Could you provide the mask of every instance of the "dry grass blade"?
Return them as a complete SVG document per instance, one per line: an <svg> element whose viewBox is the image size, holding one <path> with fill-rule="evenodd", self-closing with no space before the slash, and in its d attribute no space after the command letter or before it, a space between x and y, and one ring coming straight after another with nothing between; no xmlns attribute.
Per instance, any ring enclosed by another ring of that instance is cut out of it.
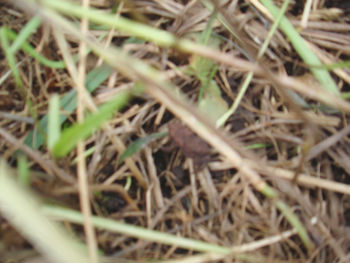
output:
<svg viewBox="0 0 350 263"><path fill-rule="evenodd" d="M88 178L87 173L86 160L84 155L85 147L85 141L79 141L77 147L77 163L78 185L79 189L80 205L84 218L84 229L86 236L87 244L90 258L92 263L98 263L98 248L95 231L91 221L91 212L90 197L88 187ZM84 99L86 90L85 83L86 72L87 62L87 46L85 42L81 40L79 48L79 55L80 59L79 61L77 81L76 85L77 93L77 119L78 123L84 123L85 112L84 114L85 108ZM89 23L86 17L83 17L81 21L81 33L87 36ZM90 0L83 0L82 4L83 8L88 9L90 5Z"/></svg>

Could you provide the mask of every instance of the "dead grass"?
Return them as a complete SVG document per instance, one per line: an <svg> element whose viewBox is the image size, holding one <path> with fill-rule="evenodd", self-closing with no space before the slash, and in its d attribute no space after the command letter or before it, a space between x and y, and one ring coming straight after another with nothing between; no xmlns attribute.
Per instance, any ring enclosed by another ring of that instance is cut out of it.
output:
<svg viewBox="0 0 350 263"><path fill-rule="evenodd" d="M243 261L264 262L349 262L350 213L349 180L350 173L348 103L343 101L336 110L325 105L326 98L318 97L318 92L310 93L317 82L281 32L276 32L264 57L259 63L271 72L285 73L294 79L279 79L258 70L237 110L225 124L225 133L216 130L213 138L221 138L230 145L235 145L242 167L232 164L219 147L199 132L200 136L214 147L211 160L205 168L200 170L177 148L166 152L166 145L175 138L160 139L152 142L125 162L119 164L118 159L127 146L137 139L155 132L166 130L169 122L178 117L186 123L197 117L196 113L180 117L166 97L150 81L144 94L134 98L125 109L84 142L86 149L95 146L93 153L86 158L86 173L89 186L92 214L226 247L234 247L235 254L244 253L250 256L245 258L198 253L187 249L137 239L101 230L96 231L97 246L103 251L105 261L133 260L138 261L180 259L184 262L239 262ZM74 151L63 159L55 160L44 146L37 150L25 146L22 142L28 132L34 129L34 122L25 99L16 88L13 78L6 74L9 70L6 59L0 61L0 77L4 79L0 89L0 157L16 168L15 153L20 149L28 158L32 176L31 186L45 202L53 202L79 210L79 188L76 184L77 165L72 161L78 156ZM306 28L302 29L300 25L303 8L299 1L292 1L287 16L325 65L350 59L350 33L349 9L328 9L342 6L347 1L315 1ZM186 72L194 56L174 49L161 47L151 42L131 42L128 35L111 30L92 29L88 32L95 37L108 33L102 42L104 46L123 45L123 50L161 71L166 79L188 96L191 106L183 108L195 112L201 81ZM141 1L121 1L116 14L174 33L177 37L193 39L193 33L204 31L211 13L198 1L145 0ZM269 19L248 1L226 1L225 11L235 17L233 24L246 46L241 46L219 21L214 22L214 33L222 38L219 51L246 59L256 54L268 32ZM47 113L49 99L54 92L63 96L77 85L70 70L44 67L25 52L19 51L16 56L21 79L39 119ZM288 222L275 205L275 200L267 199L260 191L261 181L255 184L245 174L244 166L263 176L263 182L273 187L278 194L278 199L286 203L299 218L306 229L314 247L312 251L307 250ZM0 258L2 262L27 262L37 254L27 242L14 232L9 235L3 234L13 231L7 221L0 217ZM232 68L218 56L218 69L214 78L228 107L233 103L248 69ZM129 90L136 82L127 75L116 71L92 93L90 102L82 102L90 110L107 101L119 90ZM49 26L45 24L28 39L39 53L50 59L61 60L62 52ZM1 24L19 32L29 17L11 5L3 4L0 13ZM338 68L331 72L340 92L349 92L350 70ZM66 34L70 54L78 54L80 41ZM89 54L85 64L87 74L101 62L97 56ZM285 89L294 85L291 80L300 82L304 90L299 90L298 100ZM106 10L113 7L112 1L91 1L89 5ZM84 230L66 222L65 227L83 241ZM64 126L77 122L74 113L68 116ZM199 120L212 126L209 120L199 116ZM257 146L249 150L243 147ZM336 100L329 105L338 105Z"/></svg>

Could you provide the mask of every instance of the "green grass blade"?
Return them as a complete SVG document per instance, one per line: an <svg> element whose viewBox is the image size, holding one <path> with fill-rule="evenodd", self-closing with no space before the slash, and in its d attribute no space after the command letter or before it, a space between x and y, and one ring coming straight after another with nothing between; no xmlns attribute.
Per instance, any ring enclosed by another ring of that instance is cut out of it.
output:
<svg viewBox="0 0 350 263"><path fill-rule="evenodd" d="M131 20L120 16L116 17L115 15L101 11L93 8L83 9L80 5L70 2L62 0L61 1L51 0L45 0L41 2L46 6L54 10L57 10L63 13L80 17L85 16L91 21L100 24L112 27L116 29L120 29L127 32L131 35L139 37L146 40L150 40L158 44L167 46L176 44L176 37L168 32L151 27Z"/></svg>
<svg viewBox="0 0 350 263"><path fill-rule="evenodd" d="M3 50L5 54L6 59L8 62L11 71L15 80L16 85L20 93L24 98L26 97L26 93L24 89L23 84L21 80L19 72L16 66L16 60L13 52L11 52L11 48L8 40L7 31L5 27L0 28L0 39Z"/></svg>
<svg viewBox="0 0 350 263"><path fill-rule="evenodd" d="M93 223L95 227L126 235L132 236L138 238L155 242L158 242L162 244L167 244L194 250L199 251L211 252L215 253L226 254L230 253L230 248L225 247L204 242L187 238L177 236L156 231L141 227L123 223L119 222L115 220L107 219L95 216L91 217ZM82 224L83 220L82 214L74 210L57 207L44 206L43 210L44 214L72 222Z"/></svg>
<svg viewBox="0 0 350 263"><path fill-rule="evenodd" d="M10 49L13 54L18 51L26 40L41 24L41 19L37 16L35 16L22 28L20 32L13 41L13 42Z"/></svg>
<svg viewBox="0 0 350 263"><path fill-rule="evenodd" d="M27 53L32 57L37 60L42 64L48 67L57 69L64 68L65 68L66 65L65 65L64 61L56 61L50 60L46 58L37 52L28 42L24 41L16 40L18 39L18 35L13 31L4 27L3 27L6 32L6 34L11 41L12 39L15 43L18 42L18 46L20 43L20 47ZM11 48L13 49L17 48L17 43L15 47L16 48Z"/></svg>
<svg viewBox="0 0 350 263"><path fill-rule="evenodd" d="M19 155L17 159L18 169L18 180L21 184L25 186L29 186L31 181L31 177L29 172L28 163L25 155Z"/></svg>
<svg viewBox="0 0 350 263"><path fill-rule="evenodd" d="M161 132L157 133L154 133L144 137L138 139L130 144L127 148L121 155L119 161L119 163L122 163L126 158L130 157L134 154L138 152L148 144L153 141L160 138L164 137L167 133L168 132Z"/></svg>
<svg viewBox="0 0 350 263"><path fill-rule="evenodd" d="M103 82L109 77L113 70L110 66L104 64L89 72L86 78L86 87L89 92L94 91ZM76 108L76 90L72 90L65 95L60 101L60 108L63 109L66 114L71 114ZM42 146L45 140L42 134L36 131L32 131L25 137L24 143L34 149L37 149ZM40 125L45 133L47 133L48 115L45 115L40 121L38 125ZM60 126L67 119L67 115L60 114Z"/></svg>
<svg viewBox="0 0 350 263"><path fill-rule="evenodd" d="M267 185L266 185L264 189L263 188L261 192L267 197L273 200L276 200L276 206L281 212L285 217L290 224L295 228L299 236L306 248L310 251L314 249L314 246L312 241L311 241L305 228L299 219L293 212L291 208L283 202L279 200L278 199L278 195L276 191L271 187Z"/></svg>
<svg viewBox="0 0 350 263"><path fill-rule="evenodd" d="M291 43L297 52L306 64L318 66L322 66L322 64L318 58L309 48L306 43L286 17L283 17L280 22L280 28L288 38ZM316 78L321 84L324 89L339 95L339 92L337 86L326 69L311 67L310 69ZM260 0L262 4L266 7L273 17L278 17L279 10L274 4L271 0Z"/></svg>
<svg viewBox="0 0 350 263"><path fill-rule="evenodd" d="M281 201L277 201L276 203L276 207L281 211L288 221L296 230L300 238L305 246L311 251L314 249L313 244L308 235L307 231L301 222L298 218L294 213L290 207L283 202Z"/></svg>
<svg viewBox="0 0 350 263"><path fill-rule="evenodd" d="M15 54L11 49L10 45L9 44L8 31L5 27L1 27L0 30L0 38L1 44L5 54L6 59L8 63L12 74L15 80L16 86L19 92L25 101L29 112L35 121L36 123L37 121L37 114L32 102L29 96L27 96L27 92L23 85L19 72L16 61ZM34 27L36 22L38 22L37 19L34 19ZM29 33L27 31L23 36Z"/></svg>
<svg viewBox="0 0 350 263"><path fill-rule="evenodd" d="M350 99L350 92L343 92L341 95L341 97L344 99L348 99L346 100Z"/></svg>
<svg viewBox="0 0 350 263"><path fill-rule="evenodd" d="M47 136L48 140L48 148L51 150L60 137L61 133L60 125L60 121L59 114L60 116L59 101L59 96L57 95L53 95L51 99L49 104L48 121L48 126L47 128L48 132Z"/></svg>
<svg viewBox="0 0 350 263"><path fill-rule="evenodd" d="M86 263L90 262L88 257L86 251L83 251L79 243L72 239L71 235L67 233L57 224L48 219L42 212L39 206L39 202L29 190L22 187L13 179L13 175L6 166L4 161L0 159L0 212L17 230L22 235L44 256L51 262L56 263Z"/></svg>
<svg viewBox="0 0 350 263"><path fill-rule="evenodd" d="M203 98L199 101L198 106L199 110L211 121L214 123L228 110L228 106L227 103L222 97L221 91L215 80L209 80L207 84L206 85L204 94Z"/></svg>
<svg viewBox="0 0 350 263"><path fill-rule="evenodd" d="M278 27L286 11L289 4L290 0L285 0L281 8L277 14L277 15L275 18L275 20L269 31L267 36L263 44L260 48L257 56L259 60L261 58L267 49L269 44L270 43L273 36L277 30Z"/></svg>
<svg viewBox="0 0 350 263"><path fill-rule="evenodd" d="M232 31L230 25L229 27L229 23L222 14L219 13L218 15L218 19L223 26L241 43L242 43L241 39ZM213 12L215 11L213 4L209 1L205 0L201 0L202 4L209 10Z"/></svg>
<svg viewBox="0 0 350 263"><path fill-rule="evenodd" d="M317 66L318 65L309 65L309 67L312 67L325 69L330 70L346 68L350 68L350 61L343 61L339 62L330 64L326 64L325 66L325 64Z"/></svg>
<svg viewBox="0 0 350 263"><path fill-rule="evenodd" d="M79 123L72 126L64 130L60 138L54 146L52 150L52 154L56 157L62 157L69 153L76 145L79 140L84 140L100 127L106 121L112 117L116 110L119 110L126 104L130 97L130 92L121 92L113 99L109 102L105 104L95 113L87 117L83 123Z"/></svg>
<svg viewBox="0 0 350 263"><path fill-rule="evenodd" d="M96 146L93 146L89 148L84 151L83 156L86 158L91 155L95 152ZM78 160L78 156L76 156L71 162L70 164L72 165L76 164Z"/></svg>
<svg viewBox="0 0 350 263"><path fill-rule="evenodd" d="M223 126L228 119L232 116L238 107L245 93L248 88L251 81L253 77L253 73L251 71L246 77L240 90L234 102L231 106L228 111L223 114L216 122L216 126L219 127Z"/></svg>
<svg viewBox="0 0 350 263"><path fill-rule="evenodd" d="M200 102L204 94L206 88L214 76L217 70L216 63L210 59L203 57L199 56L195 56L190 65L190 71L193 71L196 76L201 82L201 86L198 97L199 102ZM213 26L216 16L216 12L214 11L209 20L204 31L202 31L199 35L193 34L198 39L198 43L204 45L208 45L213 46L217 48L220 44L219 38L213 38L212 30Z"/></svg>
<svg viewBox="0 0 350 263"><path fill-rule="evenodd" d="M247 90L250 84L253 77L253 73L249 72L244 81L234 102L231 106L229 110L220 117L216 122L216 126L219 127L223 126L230 117L230 116L234 114ZM276 31L281 20L284 14L287 9L289 2L289 0L286 0L283 4L280 11L279 12L263 44L259 50L257 58L259 60L263 55L267 49L270 42L273 36Z"/></svg>

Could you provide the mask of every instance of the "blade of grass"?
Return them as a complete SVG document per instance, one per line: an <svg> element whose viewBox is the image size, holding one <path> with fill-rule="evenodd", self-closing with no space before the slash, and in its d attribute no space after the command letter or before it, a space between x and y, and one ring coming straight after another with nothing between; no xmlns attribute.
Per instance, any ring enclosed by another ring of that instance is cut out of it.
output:
<svg viewBox="0 0 350 263"><path fill-rule="evenodd" d="M315 54L310 50L305 41L296 30L286 17L283 17L281 20L279 25L281 29L288 38L293 46L305 63L309 65L322 66L321 62ZM332 92L336 94L340 94L339 93L337 86L326 69L311 67L310 69L316 78L321 84L324 89L328 91ZM275 19L278 16L279 10L274 4L271 0L259 0L268 10L272 15Z"/></svg>
<svg viewBox="0 0 350 263"><path fill-rule="evenodd" d="M18 39L18 35L13 31L12 30L5 27L2 27L5 32L5 33L9 39L14 41L16 44L13 50L17 51L18 47L16 46L19 46L27 53L32 57L37 60L42 64L48 67L57 69L64 68L65 68L65 64L64 61L56 61L50 60L46 58L37 52L28 42L24 41L24 39L16 40Z"/></svg>
<svg viewBox="0 0 350 263"><path fill-rule="evenodd" d="M1 43L6 59L8 63L13 76L15 80L16 86L19 92L23 98L26 98L26 92L23 86L18 69L16 66L16 60L13 52L11 52L11 48L8 39L5 26L0 29L0 37Z"/></svg>
<svg viewBox="0 0 350 263"><path fill-rule="evenodd" d="M203 98L199 101L198 105L198 109L205 115L214 123L226 112L227 112L228 108L227 102L223 99L221 91L215 80L211 79L211 76L209 76L210 81L207 82L205 86L200 90L205 90Z"/></svg>
<svg viewBox="0 0 350 263"><path fill-rule="evenodd" d="M34 33L37 28L41 25L41 20L38 16L34 16L29 22L28 21L24 27L23 27L18 35L16 35L16 38L12 39L9 37L13 42L11 47L10 50L14 55L23 44L30 35ZM7 34L10 35L14 35L8 32L12 30L6 30Z"/></svg>
<svg viewBox="0 0 350 263"><path fill-rule="evenodd" d="M5 56L10 68L10 70L15 80L16 86L16 87L21 95L25 101L28 108L30 114L34 120L36 123L37 121L37 114L35 108L32 106L33 104L24 87L21 79L20 76L16 61L15 55L13 51L11 51L11 47L10 47L8 39L7 30L5 27L1 27L0 30L0 39L5 55ZM24 36L29 33L28 27L24 27L26 32L21 36ZM35 27L35 23L39 23L37 19L33 19ZM38 127L40 132L42 127ZM32 24L30 27L33 28Z"/></svg>
<svg viewBox="0 0 350 263"><path fill-rule="evenodd" d="M260 149L270 147L272 147L272 144L260 143L256 143L243 147L246 149Z"/></svg>
<svg viewBox="0 0 350 263"><path fill-rule="evenodd" d="M230 117L230 116L234 114L234 113L238 107L243 97L246 92L253 77L253 72L249 72L244 81L234 102L228 111L219 118L216 123L216 126L219 127L223 126ZM259 60L263 55L267 49L270 42L273 36L276 31L281 20L288 7L290 0L285 0L280 10L263 44L259 50L257 58Z"/></svg>
<svg viewBox="0 0 350 263"><path fill-rule="evenodd" d="M90 201L89 186L89 182L87 172L86 160L84 156L85 146L85 142L80 139L77 142L77 147L76 151L78 159L77 162L77 171L80 207L84 220L84 224L83 224L85 236L89 257L92 263L98 263L99 259L98 252L98 246L96 237L96 233L91 221L91 214L92 214ZM63 50L63 46L59 43L62 41L57 41L57 31L54 31L55 37L58 45L67 64L67 68L73 80L77 93L77 107L76 114L78 123L83 125L85 122L85 109L84 98L86 90L85 84L86 80L87 54L87 43L82 40L79 43L79 61L77 71L78 75L76 81L72 71L70 70L68 54ZM80 22L80 30L83 35L87 35L89 24L87 19L84 15ZM82 0L82 7L85 9L90 6L90 0ZM107 111L106 114L110 114Z"/></svg>
<svg viewBox="0 0 350 263"><path fill-rule="evenodd" d="M47 128L48 132L47 139L48 137L48 142L47 144L50 151L60 137L61 133L60 122L59 103L59 96L57 95L53 95L51 99L50 99L48 115L48 126Z"/></svg>
<svg viewBox="0 0 350 263"><path fill-rule="evenodd" d="M24 186L29 186L31 181L31 177L29 172L28 163L25 155L19 155L17 159L18 167L18 181Z"/></svg>
<svg viewBox="0 0 350 263"><path fill-rule="evenodd" d="M95 152L96 148L97 147L93 146L84 151L84 156L85 158L92 155ZM78 157L75 157L71 162L71 163L69 164L74 165L77 163Z"/></svg>
<svg viewBox="0 0 350 263"><path fill-rule="evenodd" d="M228 22L226 20L224 16L221 16L223 15L219 13L217 16L218 16L218 19L231 34L232 35L242 44L242 42L238 35L233 32L230 27ZM211 1L203 0L201 1L206 8L212 12L215 12L215 9L212 3L209 2Z"/></svg>
<svg viewBox="0 0 350 263"><path fill-rule="evenodd" d="M196 250L197 251L202 251L218 253L223 254L227 254L231 252L230 248L225 247L208 243L201 241L186 238L164 233L157 231L152 230L141 227L119 222L112 220L95 216L92 216L92 221L95 227L130 236L163 244L178 246L183 248ZM42 211L45 215L62 220L68 220L68 221L81 224L83 220L81 213L70 209L60 208L62 207L43 206Z"/></svg>
<svg viewBox="0 0 350 263"><path fill-rule="evenodd" d="M1 27L4 29L5 33L9 39L13 41L13 43L10 49L14 54L20 48L43 65L55 69L61 69L66 67L65 61L56 61L48 59L43 56L34 49L26 40L30 34L37 29L40 25L42 21L37 17L35 17L27 23L30 25L24 27L19 34L16 33L12 30L5 27ZM74 56L74 60L78 60L78 56ZM99 38L103 38L105 34L102 34ZM89 49L88 53L91 51Z"/></svg>
<svg viewBox="0 0 350 263"><path fill-rule="evenodd" d="M350 99L350 92L343 92L341 95L343 99Z"/></svg>
<svg viewBox="0 0 350 263"><path fill-rule="evenodd" d="M200 56L196 56L191 64L191 67L194 71L197 77L201 81L201 86L198 97L198 101L201 101L204 94L205 90L209 83L216 73L217 68L214 62L210 59ZM216 12L214 11L211 16L208 22L204 31L200 33L199 39L199 43L204 45L208 45L212 35L212 30L216 16ZM220 44L216 43L214 44L218 46ZM216 39L211 39L215 42Z"/></svg>
<svg viewBox="0 0 350 263"><path fill-rule="evenodd" d="M236 247L225 247L179 236L176 236L149 229L120 222L96 216L92 216L92 220L95 227L101 229L134 237L146 240L179 247L186 249L215 254L217 260L223 259L225 256L229 255L234 258L247 262L267 262L264 258L246 253L244 252L251 250L256 250L267 245L271 245L271 239L274 239L274 243L280 242L282 239L286 239L295 234L294 230L287 231L277 236L268 238L270 241L262 240L256 241ZM68 221L79 224L83 222L81 213L73 210L60 207L47 206L41 207L44 214L55 219L60 220ZM184 262L191 262L195 256L190 258L190 260ZM178 260L179 263L183 260ZM200 262L207 262L205 261L197 261ZM250 250L246 248L251 247Z"/></svg>
<svg viewBox="0 0 350 263"><path fill-rule="evenodd" d="M41 22L40 18L37 16L35 16L24 26L18 35L11 30L4 27L0 28L1 40L2 44L6 58L9 64L10 68L15 80L17 88L18 88L21 95L25 98L27 106L31 115L36 123L38 124L37 114L34 107L32 107L33 104L23 86L16 63L15 54L19 48L24 46L35 53L38 54L30 45L25 42L26 39L40 26ZM39 124L37 126L42 136L44 136L43 127ZM9 46L8 39L13 40L12 46Z"/></svg>
<svg viewBox="0 0 350 263"><path fill-rule="evenodd" d="M287 220L295 229L303 243L309 250L310 251L314 249L314 246L309 237L307 232L305 228L297 216L295 215L290 207L282 201L278 199L278 195L277 193L273 188L266 184L264 188L260 192L265 195L267 197L275 201L276 206L284 216Z"/></svg>
<svg viewBox="0 0 350 263"><path fill-rule="evenodd" d="M261 71L260 69L245 60L236 58L229 58L226 54L218 52L215 50L186 39L178 39L175 35L163 30L151 27L147 25L136 22L121 16L116 17L109 13L91 8L84 10L78 5L64 0L59 1L51 0L43 0L39 3L54 10L60 11L63 14L75 16L80 18L84 15L92 22L104 25L111 28L125 32L131 36L154 42L158 45L165 47L173 47L181 51L204 56L216 61L220 61L228 65L245 70L250 70ZM31 7L36 9L37 2L31 0L26 1Z"/></svg>
<svg viewBox="0 0 350 263"><path fill-rule="evenodd" d="M83 9L80 5L67 1L45 0L41 2L51 9L57 10L63 13L73 15L81 18L84 14L90 21L112 27L116 29L121 29L127 32L131 35L139 37L143 39L155 41L156 44L163 45L173 45L176 40L175 36L165 31L160 30L147 26L143 24L132 21L121 16L116 17L112 14L97 10L93 8Z"/></svg>
<svg viewBox="0 0 350 263"><path fill-rule="evenodd" d="M215 122L223 113L227 111L227 105L226 101L222 98L220 90L215 80L213 79L218 69L218 65L212 60L202 56L198 56L194 55L189 68L189 72L192 76L192 70L199 81L200 80L201 85L198 96L198 108L205 114L207 114L210 119ZM219 47L221 43L221 39L217 37L213 34L213 26L218 12L213 11L204 31L199 34L198 39L199 39L198 43L202 45Z"/></svg>
<svg viewBox="0 0 350 263"><path fill-rule="evenodd" d="M79 140L84 140L89 136L96 130L107 120L112 117L116 110L119 110L126 104L130 97L130 92L120 92L116 97L109 102L105 104L95 113L89 116L85 119L83 123L76 124L64 130L63 131L61 136L57 142L52 149L52 154L56 157L62 157L69 153L76 145Z"/></svg>
<svg viewBox="0 0 350 263"><path fill-rule="evenodd" d="M12 175L3 160L0 160L0 212L38 251L52 262L59 263L86 263L90 262L88 257L86 256L86 252L82 250L78 242L72 239L71 236L55 223L47 218L40 209L38 201L29 190L22 187L15 182Z"/></svg>
<svg viewBox="0 0 350 263"><path fill-rule="evenodd" d="M138 152L147 145L157 139L164 137L167 133L168 132L161 132L157 133L154 133L138 139L130 144L127 148L121 155L119 160L119 164L123 162L125 159L130 157L134 154Z"/></svg>
<svg viewBox="0 0 350 263"><path fill-rule="evenodd" d="M242 86L239 91L239 92L236 97L234 102L226 113L223 114L216 122L216 126L219 127L223 126L226 122L234 113L238 107L242 99L246 92L253 77L253 73L251 72L246 75L246 76Z"/></svg>
<svg viewBox="0 0 350 263"><path fill-rule="evenodd" d="M341 62L329 64L315 65L307 65L310 67L320 68L329 70L333 70L338 68L340 69L345 68L349 68L350 66L350 61L341 61Z"/></svg>
<svg viewBox="0 0 350 263"><path fill-rule="evenodd" d="M281 211L290 224L294 227L298 234L298 235L304 244L308 244L310 245L312 244L309 237L307 232L303 225L296 215L294 214L292 210L288 205L281 201L277 201L276 203L276 207Z"/></svg>
<svg viewBox="0 0 350 263"><path fill-rule="evenodd" d="M113 70L110 66L104 64L89 72L86 78L86 87L89 92L93 92L97 87L109 77ZM61 126L65 120L66 121L68 115L72 113L76 108L76 90L72 90L65 95L60 101L60 108L67 114L60 114L59 120ZM24 143L34 149L37 149L42 146L45 140L42 134L34 131L29 132L24 141ZM44 115L40 121L38 125L42 126L45 135L47 132L48 119L48 115Z"/></svg>

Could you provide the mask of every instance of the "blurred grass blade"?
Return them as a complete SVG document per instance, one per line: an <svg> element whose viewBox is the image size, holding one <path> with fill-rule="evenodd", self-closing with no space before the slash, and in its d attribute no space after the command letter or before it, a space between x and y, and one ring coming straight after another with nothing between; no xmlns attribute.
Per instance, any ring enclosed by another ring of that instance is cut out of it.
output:
<svg viewBox="0 0 350 263"><path fill-rule="evenodd" d="M78 242L74 241L63 229L43 215L42 211L40 210L39 203L31 192L17 184L13 178L13 176L7 167L4 161L0 159L0 212L16 229L22 235L44 256L48 258L50 262L59 263L86 263L90 262L86 252L82 250Z"/></svg>
<svg viewBox="0 0 350 263"><path fill-rule="evenodd" d="M144 137L138 139L130 144L127 148L121 155L119 161L119 163L122 163L126 158L130 157L134 154L138 152L144 147L151 142L157 139L164 137L167 133L168 132L161 132L157 133L154 133Z"/></svg>
<svg viewBox="0 0 350 263"><path fill-rule="evenodd" d="M285 217L288 221L295 229L296 230L298 235L307 249L310 251L314 250L314 244L311 240L306 229L290 207L278 198L278 194L273 187L269 186L270 185L265 185L265 186L261 191L261 193L265 195L267 197L273 200L274 199L275 200L275 204L276 206Z"/></svg>
<svg viewBox="0 0 350 263"><path fill-rule="evenodd" d="M18 167L18 180L21 184L25 186L29 186L31 181L31 177L29 172L28 163L25 155L19 155L17 159Z"/></svg>
<svg viewBox="0 0 350 263"><path fill-rule="evenodd" d="M215 80L209 80L209 81L205 90L204 95L204 96L200 101L198 105L199 110L212 121L213 121L214 124L219 118L221 116L228 110L228 106L226 102L222 97L221 91L217 84Z"/></svg>
<svg viewBox="0 0 350 263"><path fill-rule="evenodd" d="M86 78L86 87L89 92L94 91L103 82L109 77L113 70L110 66L104 64L89 72ZM60 108L64 111L66 115L62 114L59 115L59 119L60 125L67 119L67 115L71 114L76 108L76 90L72 90L65 95L60 101ZM34 149L37 149L42 146L45 141L42 134L37 132L32 131L25 137L24 143ZM48 119L48 115L45 115L40 121L38 125L40 125L45 133L47 132Z"/></svg>
<svg viewBox="0 0 350 263"><path fill-rule="evenodd" d="M28 111L34 120L37 121L37 115L36 110L33 106L33 104L27 91L24 87L20 75L19 70L17 66L15 54L17 50L18 46L20 46L22 42L24 42L27 37L41 24L39 17L35 17L30 21L26 25L21 31L18 38L14 39L13 38L14 42L12 46L10 46L9 41L9 37L8 30L5 26L0 28L0 39L1 45L3 50L11 72L14 78L18 91L21 95L25 101L27 108L28 106Z"/></svg>
<svg viewBox="0 0 350 263"><path fill-rule="evenodd" d="M62 157L69 153L76 145L79 140L84 140L89 136L95 131L100 128L103 123L112 117L116 110L119 110L126 104L130 97L130 92L120 92L116 97L110 101L99 108L99 110L86 118L83 123L79 123L72 126L64 130L60 138L54 146L52 150L52 154L56 157Z"/></svg>
<svg viewBox="0 0 350 263"><path fill-rule="evenodd" d="M23 44L26 40L41 24L41 19L37 16L35 16L23 27L18 35L14 40L13 38L13 42L10 49L13 54L18 51L18 50Z"/></svg>
<svg viewBox="0 0 350 263"><path fill-rule="evenodd" d="M339 69L346 68L350 68L350 61L343 61L339 62L330 64L316 65L309 65L309 67L321 68L329 70Z"/></svg>
<svg viewBox="0 0 350 263"><path fill-rule="evenodd" d="M23 83L22 83L18 69L16 66L16 60L13 52L11 52L11 48L8 39L5 26L0 29L0 37L1 45L10 68L12 74L15 80L16 86L20 94L24 97L26 96L26 92L23 87Z"/></svg>
<svg viewBox="0 0 350 263"><path fill-rule="evenodd" d="M218 19L231 34L232 35L242 44L242 40L240 39L238 35L234 34L236 33L232 31L230 26L228 25L230 24L225 18L222 14L219 13L217 16L218 16ZM202 4L209 10L213 12L216 10L211 2L206 0L201 0Z"/></svg>
<svg viewBox="0 0 350 263"><path fill-rule="evenodd" d="M96 146L93 146L85 150L83 154L85 158L86 158L94 153L96 149ZM76 164L78 160L78 156L76 156L71 162L71 163L69 164L74 165Z"/></svg>
<svg viewBox="0 0 350 263"><path fill-rule="evenodd" d="M111 231L112 232L119 233L146 240L148 240L162 244L172 245L192 250L225 254L232 252L230 248L225 247L200 241L173 235L129 224L124 223L109 219L99 217L95 216L92 216L92 221L95 227ZM43 209L44 214L57 218L80 224L83 224L83 219L82 214L74 210L57 207L45 206Z"/></svg>
<svg viewBox="0 0 350 263"><path fill-rule="evenodd" d="M215 80L213 79L217 71L218 67L216 63L212 60L201 56L194 56L191 62L191 68L196 76L201 82L201 86L198 97L199 105L198 103L199 110L209 117L213 122L216 122L219 117L226 112L228 108L226 103L223 99L219 88ZM219 48L221 42L219 38L213 36L212 34L214 22L217 16L217 12L213 11L204 31L198 36L198 42L203 45L207 45L214 48Z"/></svg>
<svg viewBox="0 0 350 263"><path fill-rule="evenodd" d="M223 126L226 122L235 112L239 105L249 86L253 77L253 73L249 72L244 81L241 87L237 96L234 101L229 110L220 117L216 122L216 126L219 127ZM257 60L258 60L263 56L267 49L270 43L272 38L275 33L282 18L287 9L290 0L285 0L273 24L270 29L266 38L263 44L260 48L257 56Z"/></svg>
<svg viewBox="0 0 350 263"><path fill-rule="evenodd" d="M58 69L67 67L66 66L64 61L56 61L50 60L46 58L37 52L29 43L22 39L17 40L19 36L15 32L10 29L3 27L4 31L5 31L8 38L16 43L11 46L11 50L15 50L16 52L19 47L24 51L30 55L32 57L37 60L42 64L48 67Z"/></svg>
<svg viewBox="0 0 350 263"><path fill-rule="evenodd" d="M305 41L299 34L287 18L284 16L280 22L280 28L288 38L294 48L306 64L318 66L322 66L322 64L316 55L310 50ZM311 67L310 69L316 78L321 84L324 89L336 94L340 94L339 93L337 86L333 80L329 73L326 69ZM278 16L279 10L271 0L259 0L268 10L272 15L275 19Z"/></svg>
<svg viewBox="0 0 350 263"><path fill-rule="evenodd" d="M59 102L59 97L57 94L53 95L51 99L50 98L48 117L48 126L47 128L48 132L47 136L48 142L47 142L49 150L50 149L51 150L54 145L58 140L60 137L61 133L59 115L60 115Z"/></svg>
<svg viewBox="0 0 350 263"><path fill-rule="evenodd" d="M196 76L201 82L201 88L199 92L198 98L199 102L201 101L205 91L211 81L216 73L217 69L217 64L212 60L204 57L198 56L194 56L191 62L191 68L194 72ZM221 41L217 38L214 38L212 34L212 30L217 13L214 11L211 16L208 22L204 31L202 31L198 37L198 42L203 45L208 45L217 48L219 47Z"/></svg>
<svg viewBox="0 0 350 263"><path fill-rule="evenodd" d="M238 107L244 95L250 84L253 77L253 73L251 72L249 73L248 73L244 80L244 81L234 102L231 106L228 111L223 114L216 122L216 126L219 127L223 126L225 123L234 113Z"/></svg>

